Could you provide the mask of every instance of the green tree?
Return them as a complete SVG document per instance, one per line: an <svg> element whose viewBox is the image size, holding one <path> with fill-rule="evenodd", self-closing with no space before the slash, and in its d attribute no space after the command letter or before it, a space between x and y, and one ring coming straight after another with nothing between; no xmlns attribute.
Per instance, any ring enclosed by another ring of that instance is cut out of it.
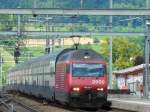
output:
<svg viewBox="0 0 150 112"><path fill-rule="evenodd" d="M113 64L113 68L117 69L121 69L126 68L132 66L133 66L133 62L132 59L133 59L137 56L142 54L143 51L141 49L141 45L134 42L136 41L132 40L131 42L130 38L124 37L114 37L113 40L113 46L112 50L113 48L112 56ZM109 38L106 38L102 40L101 45L100 53L104 55L107 61L108 59L109 61Z"/></svg>

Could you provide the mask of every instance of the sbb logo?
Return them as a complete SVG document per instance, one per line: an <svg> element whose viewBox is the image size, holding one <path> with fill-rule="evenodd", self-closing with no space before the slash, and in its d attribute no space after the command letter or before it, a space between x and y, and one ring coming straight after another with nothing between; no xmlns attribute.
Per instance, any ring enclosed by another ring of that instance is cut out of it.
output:
<svg viewBox="0 0 150 112"><path fill-rule="evenodd" d="M95 84L100 84L104 85L105 83L105 81L103 80L92 80L92 84L97 85Z"/></svg>

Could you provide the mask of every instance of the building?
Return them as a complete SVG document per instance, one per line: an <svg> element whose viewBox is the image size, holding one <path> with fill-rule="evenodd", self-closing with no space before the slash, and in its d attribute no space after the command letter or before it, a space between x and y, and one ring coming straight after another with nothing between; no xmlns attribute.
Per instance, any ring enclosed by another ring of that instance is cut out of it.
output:
<svg viewBox="0 0 150 112"><path fill-rule="evenodd" d="M128 68L122 70L116 71L113 72L113 76L114 80L118 81L117 82L117 85L119 89L123 89L126 88L131 89L129 90L138 94L139 92L140 94L141 86L143 86L143 82L144 66L146 64L142 64L140 65Z"/></svg>

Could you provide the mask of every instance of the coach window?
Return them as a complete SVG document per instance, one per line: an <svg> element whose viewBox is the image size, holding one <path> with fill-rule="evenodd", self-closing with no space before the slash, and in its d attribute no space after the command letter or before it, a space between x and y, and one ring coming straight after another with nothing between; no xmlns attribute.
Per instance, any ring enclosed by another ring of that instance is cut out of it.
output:
<svg viewBox="0 0 150 112"><path fill-rule="evenodd" d="M35 75L33 75L33 85L35 86L37 82L37 76Z"/></svg>
<svg viewBox="0 0 150 112"><path fill-rule="evenodd" d="M52 75L53 75L55 71L55 61L52 60L51 63L50 69L51 67L50 72Z"/></svg>
<svg viewBox="0 0 150 112"><path fill-rule="evenodd" d="M27 67L27 84L29 84L29 73L28 75L29 69Z"/></svg>
<svg viewBox="0 0 150 112"><path fill-rule="evenodd" d="M38 85L41 86L42 86L42 82L43 80L42 75L38 75Z"/></svg>
<svg viewBox="0 0 150 112"><path fill-rule="evenodd" d="M49 73L49 65L48 61L46 65L47 73Z"/></svg>
<svg viewBox="0 0 150 112"><path fill-rule="evenodd" d="M37 71L39 75L40 73L40 63L37 67Z"/></svg>
<svg viewBox="0 0 150 112"><path fill-rule="evenodd" d="M23 76L23 85L25 85L25 73Z"/></svg>
<svg viewBox="0 0 150 112"><path fill-rule="evenodd" d="M29 68L27 68L27 75L29 75Z"/></svg>
<svg viewBox="0 0 150 112"><path fill-rule="evenodd" d="M47 80L46 79L45 84L46 87L49 86L49 81Z"/></svg>
<svg viewBox="0 0 150 112"><path fill-rule="evenodd" d="M36 69L36 73L39 74L39 64L37 63Z"/></svg>
<svg viewBox="0 0 150 112"><path fill-rule="evenodd" d="M31 85L31 81L32 81L31 75L27 76L29 77L29 79L28 82L29 80L29 85Z"/></svg>
<svg viewBox="0 0 150 112"><path fill-rule="evenodd" d="M36 80L33 80L33 84L31 85L36 86Z"/></svg>
<svg viewBox="0 0 150 112"><path fill-rule="evenodd" d="M44 64L44 74L48 73L47 72L47 66L45 62Z"/></svg>
<svg viewBox="0 0 150 112"><path fill-rule="evenodd" d="M17 74L17 82L15 83L19 84L19 74Z"/></svg>
<svg viewBox="0 0 150 112"><path fill-rule="evenodd" d="M45 66L46 70L47 75L49 72L49 63L47 61Z"/></svg>
<svg viewBox="0 0 150 112"><path fill-rule="evenodd" d="M48 64L48 73L50 73L51 61L51 59Z"/></svg>
<svg viewBox="0 0 150 112"><path fill-rule="evenodd" d="M24 70L24 84L26 84L26 78L27 78L26 74L26 70Z"/></svg>
<svg viewBox="0 0 150 112"><path fill-rule="evenodd" d="M24 70L24 76L26 76L26 69L22 69Z"/></svg>
<svg viewBox="0 0 150 112"><path fill-rule="evenodd" d="M34 66L34 72L35 76L37 73L37 68L38 67Z"/></svg>
<svg viewBox="0 0 150 112"><path fill-rule="evenodd" d="M44 65L40 64L40 73L43 74L44 70L43 71L43 66Z"/></svg>
<svg viewBox="0 0 150 112"><path fill-rule="evenodd" d="M34 75L34 65L32 65L32 75Z"/></svg>
<svg viewBox="0 0 150 112"><path fill-rule="evenodd" d="M43 72L43 68L41 64L40 67L40 72L38 72L42 74Z"/></svg>
<svg viewBox="0 0 150 112"><path fill-rule="evenodd" d="M29 75L31 75L31 66L29 66Z"/></svg>
<svg viewBox="0 0 150 112"><path fill-rule="evenodd" d="M19 73L18 78L18 84L20 84L21 80L20 82L21 78L20 80L21 75Z"/></svg>

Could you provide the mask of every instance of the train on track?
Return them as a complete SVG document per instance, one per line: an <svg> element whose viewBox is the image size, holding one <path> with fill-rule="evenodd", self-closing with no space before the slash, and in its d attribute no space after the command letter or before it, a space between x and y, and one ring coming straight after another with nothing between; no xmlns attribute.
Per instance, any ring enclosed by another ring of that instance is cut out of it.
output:
<svg viewBox="0 0 150 112"><path fill-rule="evenodd" d="M29 95L33 95L37 97L41 97L52 101L57 101L64 104L70 105L76 107L92 107L97 108L103 106L107 101L107 81L106 62L102 57L101 55L92 50L88 49L73 49L69 48L71 49L65 49L62 51L58 53L51 53L31 60L21 64L19 64L10 70L8 76L7 80L8 82L7 90L12 91L18 91Z"/></svg>

